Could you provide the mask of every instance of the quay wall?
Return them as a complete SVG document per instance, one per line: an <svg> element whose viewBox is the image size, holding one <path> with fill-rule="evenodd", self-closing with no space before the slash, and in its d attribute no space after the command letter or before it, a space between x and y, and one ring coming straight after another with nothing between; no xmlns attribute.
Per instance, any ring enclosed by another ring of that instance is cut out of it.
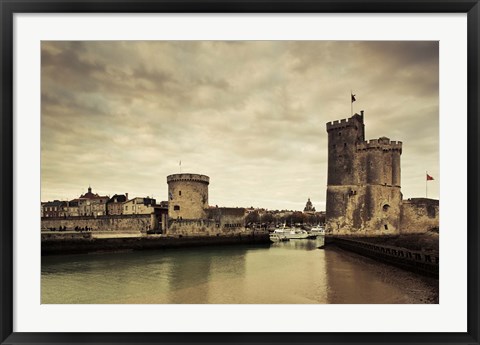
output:
<svg viewBox="0 0 480 345"><path fill-rule="evenodd" d="M438 278L439 274L439 253L435 251L417 251L404 248L391 246L363 241L355 240L349 237L330 237L327 243L335 245L345 250L351 251L361 255L411 271L421 274Z"/></svg>
<svg viewBox="0 0 480 345"><path fill-rule="evenodd" d="M146 232L146 231L154 228L154 216L149 214L142 214L140 215L113 215L93 217L83 217L51 218L46 217L41 219L41 229L47 229L54 228L58 230L61 227L66 227L67 230L73 230L77 227L84 228L88 227L92 231L137 231Z"/></svg>
<svg viewBox="0 0 480 345"><path fill-rule="evenodd" d="M42 243L48 241L54 241L75 240L88 240L92 239L92 233L90 232L47 232L45 231L41 233L41 239Z"/></svg>
<svg viewBox="0 0 480 345"><path fill-rule="evenodd" d="M202 236L177 237L157 235L137 237L117 238L80 238L72 239L70 238L50 240L42 240L42 255L67 254L85 253L134 250L161 249L206 246L253 244L265 244L269 243L269 238L268 233L251 233L249 234L230 236L212 236L210 237Z"/></svg>

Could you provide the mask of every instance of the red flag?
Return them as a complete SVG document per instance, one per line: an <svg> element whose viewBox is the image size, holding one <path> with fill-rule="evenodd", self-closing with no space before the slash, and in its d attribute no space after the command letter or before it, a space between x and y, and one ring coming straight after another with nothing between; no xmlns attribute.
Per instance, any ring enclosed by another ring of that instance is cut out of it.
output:
<svg viewBox="0 0 480 345"><path fill-rule="evenodd" d="M426 179L427 181L434 180L434 178L428 174L426 174Z"/></svg>

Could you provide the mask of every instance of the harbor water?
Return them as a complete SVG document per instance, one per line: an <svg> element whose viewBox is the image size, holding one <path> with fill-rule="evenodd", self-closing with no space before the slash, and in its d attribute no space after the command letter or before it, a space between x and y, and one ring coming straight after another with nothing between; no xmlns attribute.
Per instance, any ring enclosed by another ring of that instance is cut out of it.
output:
<svg viewBox="0 0 480 345"><path fill-rule="evenodd" d="M317 240L291 240L267 245L247 245L154 250L92 254L43 256L42 261L41 302L47 304L199 304L207 303L220 304L318 304L332 303L365 304L379 303L383 304L402 303L438 303L438 280L402 270L328 245L325 249L319 249Z"/></svg>

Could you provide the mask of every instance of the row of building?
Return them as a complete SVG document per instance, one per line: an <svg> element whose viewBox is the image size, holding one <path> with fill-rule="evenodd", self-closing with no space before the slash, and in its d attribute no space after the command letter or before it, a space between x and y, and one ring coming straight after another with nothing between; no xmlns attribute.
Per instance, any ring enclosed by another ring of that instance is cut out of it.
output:
<svg viewBox="0 0 480 345"><path fill-rule="evenodd" d="M168 208L168 201L163 201L157 204L155 199L148 197L136 197L128 200L128 193L122 194L116 194L111 197L107 196L102 196L92 192L92 187L88 187L88 192L73 200L65 201L56 200L41 203L41 217L52 218L60 218L84 216L91 217L113 215L153 214L156 208ZM293 211L268 211L264 209L251 207L245 209L246 215L253 212L263 215L270 213L288 216L295 212ZM317 214L324 215L324 212L316 212L309 198L304 209L303 213L308 214Z"/></svg>
<svg viewBox="0 0 480 345"><path fill-rule="evenodd" d="M136 197L129 200L128 193L124 194L116 194L111 197L107 196L103 196L92 192L92 188L88 187L88 192L73 200L65 201L56 200L41 203L41 217L50 218L57 218L76 217L83 216L92 217L112 215L152 214L156 208L163 208L167 207L166 202L162 202L157 204L155 199L148 197Z"/></svg>

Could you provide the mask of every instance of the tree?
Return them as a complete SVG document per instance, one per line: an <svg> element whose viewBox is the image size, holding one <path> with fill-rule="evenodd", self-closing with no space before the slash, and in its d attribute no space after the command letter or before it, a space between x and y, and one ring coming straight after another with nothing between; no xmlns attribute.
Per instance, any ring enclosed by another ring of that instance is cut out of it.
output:
<svg viewBox="0 0 480 345"><path fill-rule="evenodd" d="M260 217L257 211L252 211L254 212L249 213L246 217L245 221L247 225L249 225L254 224L259 222L260 218Z"/></svg>
<svg viewBox="0 0 480 345"><path fill-rule="evenodd" d="M274 222L274 216L270 213L265 213L262 217L262 223L264 223L269 224Z"/></svg>

